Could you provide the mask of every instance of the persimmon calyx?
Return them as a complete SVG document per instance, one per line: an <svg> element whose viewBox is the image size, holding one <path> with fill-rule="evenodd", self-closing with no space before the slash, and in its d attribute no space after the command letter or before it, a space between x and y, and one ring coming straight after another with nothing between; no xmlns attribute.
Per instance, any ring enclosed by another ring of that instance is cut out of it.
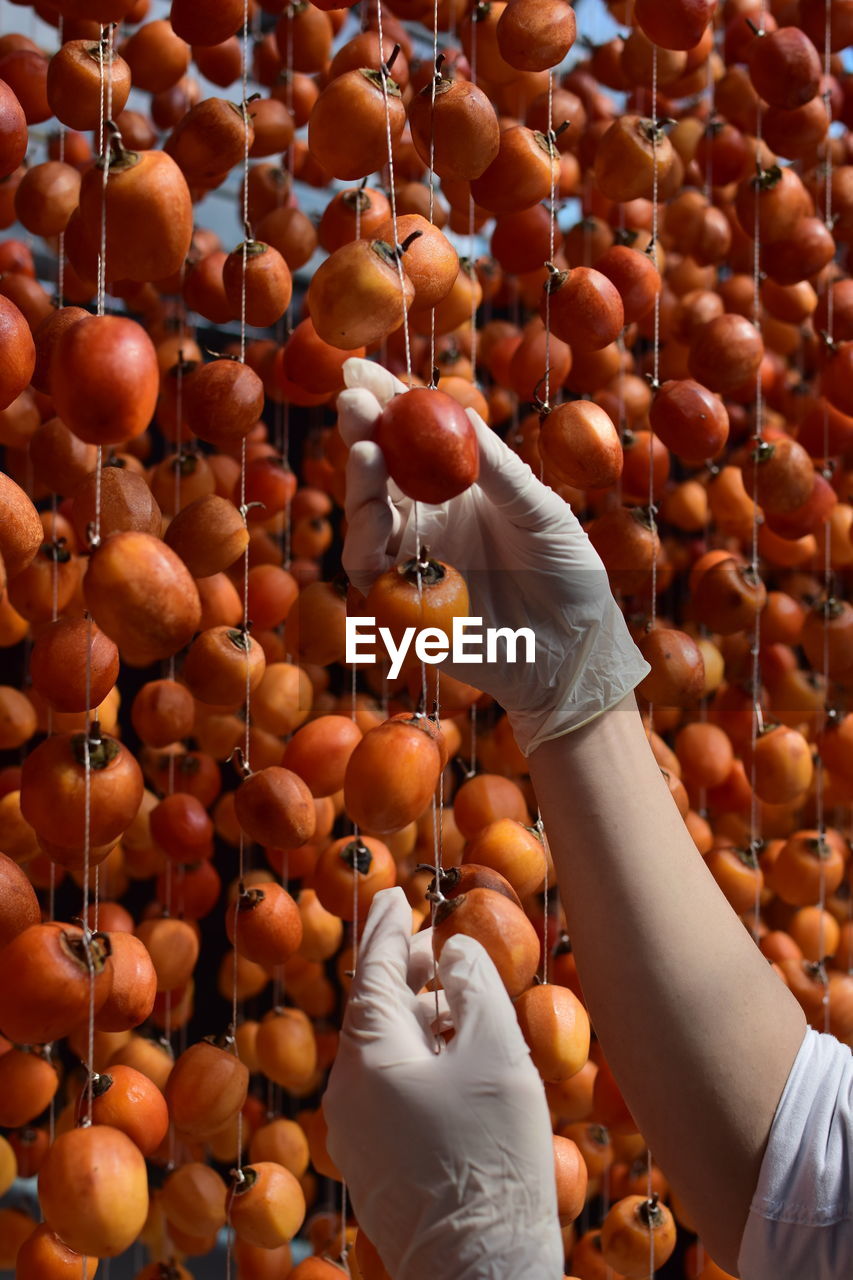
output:
<svg viewBox="0 0 853 1280"><path fill-rule="evenodd" d="M362 840L356 838L349 842L341 849L339 854L340 860L354 872L364 876L368 874L374 857Z"/></svg>
<svg viewBox="0 0 853 1280"><path fill-rule="evenodd" d="M440 562L429 557L427 548L423 547L418 556L396 566L397 573L411 584L416 585L419 579L422 587L430 587L442 581L446 575L445 567Z"/></svg>
<svg viewBox="0 0 853 1280"><path fill-rule="evenodd" d="M82 732L73 735L71 742L71 751L77 763L85 768L88 760L88 768L95 770L102 770L115 760L121 749L119 742L114 738L108 736L102 737L99 720L93 720L88 733Z"/></svg>
<svg viewBox="0 0 853 1280"><path fill-rule="evenodd" d="M760 192L771 190L782 180L783 172L779 164L774 164L765 169L762 165L760 159L756 159L756 173L750 182L754 189Z"/></svg>
<svg viewBox="0 0 853 1280"><path fill-rule="evenodd" d="M637 1206L636 1215L645 1226L653 1230L661 1225L665 1218L659 1204L659 1196L657 1192L653 1192L649 1198Z"/></svg>
<svg viewBox="0 0 853 1280"><path fill-rule="evenodd" d="M107 1073L101 1073L93 1072L90 1077L89 1086L93 1098L98 1098L106 1094L113 1085L114 1081L112 1076Z"/></svg>
<svg viewBox="0 0 853 1280"><path fill-rule="evenodd" d="M464 894L451 898L446 898L438 904L435 916L435 922L437 925L442 923L457 909L462 906L465 900Z"/></svg>
<svg viewBox="0 0 853 1280"><path fill-rule="evenodd" d="M121 133L118 127L112 120L108 120L105 125L109 135L109 157L105 154L97 157L95 164L98 169L102 170L109 168L109 176L115 173L123 172L136 166L141 160L140 153L124 146Z"/></svg>
<svg viewBox="0 0 853 1280"><path fill-rule="evenodd" d="M252 1165L247 1165L230 1171L230 1175L232 1180L231 1191L232 1195L241 1195L246 1193L254 1186L258 1179L257 1171Z"/></svg>
<svg viewBox="0 0 853 1280"><path fill-rule="evenodd" d="M60 936L60 946L72 960L91 974L98 974L102 971L111 952L107 938L103 934L94 935L84 928L80 936L75 937L63 930Z"/></svg>
<svg viewBox="0 0 853 1280"><path fill-rule="evenodd" d="M265 899L265 894L262 888L256 887L247 889L241 886L240 892L238 898L238 910L240 913L256 909Z"/></svg>
<svg viewBox="0 0 853 1280"><path fill-rule="evenodd" d="M50 541L45 541L40 548L40 553L56 563L68 563L71 558L71 554L67 547L67 539L63 536Z"/></svg>
<svg viewBox="0 0 853 1280"><path fill-rule="evenodd" d="M401 97L401 91L397 83L390 74L389 64L383 64L381 70L365 67L358 68L361 75L366 79L376 88L394 97Z"/></svg>
<svg viewBox="0 0 853 1280"><path fill-rule="evenodd" d="M252 776L252 771L248 761L243 750L240 746L236 746L226 761L232 764L235 770L243 781Z"/></svg>

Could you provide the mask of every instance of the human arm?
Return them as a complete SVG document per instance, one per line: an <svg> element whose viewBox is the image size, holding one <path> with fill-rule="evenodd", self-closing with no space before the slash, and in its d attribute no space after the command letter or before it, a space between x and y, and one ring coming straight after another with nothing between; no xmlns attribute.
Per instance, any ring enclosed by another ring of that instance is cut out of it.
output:
<svg viewBox="0 0 853 1280"><path fill-rule="evenodd" d="M482 453L482 482L444 508L421 508L417 530L433 551L466 572L478 610L490 624L515 624L515 613L531 618L537 631L537 664L533 673L501 665L459 673L501 701L528 760L564 897L579 971L594 1024L618 1082L658 1161L679 1191L714 1256L732 1272L777 1103L805 1032L805 1020L794 998L772 972L723 897L693 843L662 780L630 691L647 671L613 602L603 568L570 510L479 422L475 422ZM379 407L371 394L391 394L378 375L358 361L358 388L342 396L342 430L352 446L348 482L347 569L362 587L414 546L412 505L387 488L381 456L369 438Z"/></svg>
<svg viewBox="0 0 853 1280"><path fill-rule="evenodd" d="M543 743L530 756L531 775L555 862L579 974L595 1029L628 1105L657 1160L678 1191L705 1244L717 1262L735 1275L740 1244L776 1107L806 1030L805 1017L793 996L777 978L730 907L693 844L653 756L632 694L623 703L576 731Z"/></svg>

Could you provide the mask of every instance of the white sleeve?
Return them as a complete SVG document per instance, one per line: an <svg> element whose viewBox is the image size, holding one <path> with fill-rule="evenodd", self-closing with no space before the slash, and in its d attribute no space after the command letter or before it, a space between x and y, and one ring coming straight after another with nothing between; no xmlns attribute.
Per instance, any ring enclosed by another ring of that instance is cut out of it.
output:
<svg viewBox="0 0 853 1280"><path fill-rule="evenodd" d="M809 1029L797 1055L774 1118L739 1255L739 1273L743 1280L849 1280L853 1275L853 1054L838 1039Z"/></svg>

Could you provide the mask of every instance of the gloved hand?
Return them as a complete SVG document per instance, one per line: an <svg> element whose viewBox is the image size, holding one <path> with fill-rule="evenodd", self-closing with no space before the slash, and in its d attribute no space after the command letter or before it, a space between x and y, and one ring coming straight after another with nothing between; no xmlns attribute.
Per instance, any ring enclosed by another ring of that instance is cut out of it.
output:
<svg viewBox="0 0 853 1280"><path fill-rule="evenodd" d="M422 948L412 948L411 910L401 888L377 893L366 924L335 1063L323 1103L328 1126L328 1151L346 1180L356 1216L395 1280L559 1280L563 1274L563 1245L558 1221L552 1137L545 1095L502 981L484 949L473 939L455 936L445 944L438 968L456 1035L436 1053L430 1001L415 994L428 975Z"/></svg>
<svg viewBox="0 0 853 1280"><path fill-rule="evenodd" d="M527 664L520 644L516 662L442 664L452 675L492 695L507 711L519 748L527 756L542 742L580 727L617 703L651 670L631 639L621 611L614 600L603 563L565 500L536 479L530 469L473 411L467 410L480 444L479 482L441 507L412 503L388 478L381 450L373 439L377 419L390 397L405 391L404 385L374 362L351 357L343 366L347 389L338 396L338 426L349 448L346 509L348 528L342 563L353 584L366 594L376 577L394 564L415 555L420 545L464 574L469 590L472 616L482 617L484 627L532 628L536 639L535 663Z"/></svg>

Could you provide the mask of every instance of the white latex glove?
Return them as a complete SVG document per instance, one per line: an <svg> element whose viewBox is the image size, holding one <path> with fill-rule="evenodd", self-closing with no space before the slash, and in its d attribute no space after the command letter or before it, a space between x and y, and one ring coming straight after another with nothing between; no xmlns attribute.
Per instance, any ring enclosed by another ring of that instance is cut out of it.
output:
<svg viewBox="0 0 853 1280"><path fill-rule="evenodd" d="M376 577L394 564L415 555L420 544L463 574L469 589L472 616L481 617L485 627L533 628L536 639L536 663L442 664L452 675L492 695L506 709L519 747L526 756L542 742L580 727L616 704L651 670L632 640L612 593L603 563L565 500L535 478L531 470L472 410L467 411L479 439L480 471L478 483L442 506L412 503L388 478L382 452L373 439L376 421L388 400L405 390L404 385L374 362L351 357L343 366L347 389L338 396L338 426L350 452L347 469L346 515L349 522L342 563L352 583L366 595Z"/></svg>
<svg viewBox="0 0 853 1280"><path fill-rule="evenodd" d="M375 895L364 932L337 1055L323 1103L328 1126L328 1151L346 1180L356 1216L395 1280L559 1280L563 1275L563 1248L557 1213L552 1134L544 1091L501 979L481 944L467 937L450 938L442 951L439 972L456 1035L436 1054L429 1005L414 994L425 978L423 949L411 950L411 909L401 888L392 888Z"/></svg>

